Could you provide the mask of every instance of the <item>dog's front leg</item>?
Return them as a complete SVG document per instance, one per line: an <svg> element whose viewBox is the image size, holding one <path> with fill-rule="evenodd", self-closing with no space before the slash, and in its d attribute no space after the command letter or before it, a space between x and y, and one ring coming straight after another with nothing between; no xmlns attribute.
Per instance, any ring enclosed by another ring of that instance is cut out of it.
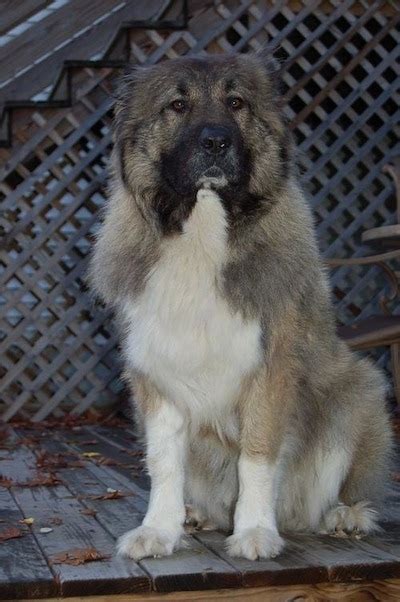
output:
<svg viewBox="0 0 400 602"><path fill-rule="evenodd" d="M184 481L184 461L186 450L186 435L183 418L179 411L171 403L161 400L155 409L148 413L145 419L146 440L147 446L146 461L151 479L151 488L149 506L145 517L141 526L124 534L118 541L118 552L137 560L144 557L170 555L178 544L183 533L183 525L185 517L185 511L183 495Z"/></svg>
<svg viewBox="0 0 400 602"><path fill-rule="evenodd" d="M234 517L234 534L227 539L228 553L232 556L245 557L251 560L259 558L270 558L278 555L283 547L284 543L278 532L275 515L277 480L277 463L267 461L265 458L252 456L243 451L240 456L238 465L239 479L239 494Z"/></svg>
<svg viewBox="0 0 400 602"><path fill-rule="evenodd" d="M240 454L238 464L239 494L234 516L234 533L227 540L228 553L233 556L241 556L254 560L258 558L270 558L279 554L283 547L284 543L278 532L276 520L276 505L280 474L280 453L283 441L286 407L284 402L279 403L282 383L274 383L266 370L253 379L241 403L240 411L241 415Z"/></svg>

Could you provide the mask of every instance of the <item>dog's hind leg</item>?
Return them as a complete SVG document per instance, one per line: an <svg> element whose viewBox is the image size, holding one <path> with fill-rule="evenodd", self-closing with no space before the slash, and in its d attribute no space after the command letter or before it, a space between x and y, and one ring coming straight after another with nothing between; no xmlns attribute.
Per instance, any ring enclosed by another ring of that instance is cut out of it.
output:
<svg viewBox="0 0 400 602"><path fill-rule="evenodd" d="M377 511L385 494L385 486L388 480L389 460L391 449L391 433L388 422L388 417L376 403L368 408L364 407L364 414L359 417L361 427L356 448L353 454L352 461L341 488L339 495L339 503L331 507L325 515L321 524L321 530L328 532L338 532L342 534L362 533L366 534L379 530L378 521L379 515Z"/></svg>

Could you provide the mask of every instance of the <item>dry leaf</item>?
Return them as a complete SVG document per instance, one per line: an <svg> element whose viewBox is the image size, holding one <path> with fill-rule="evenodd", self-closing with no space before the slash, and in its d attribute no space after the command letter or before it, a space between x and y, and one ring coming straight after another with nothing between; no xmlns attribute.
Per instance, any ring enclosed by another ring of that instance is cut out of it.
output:
<svg viewBox="0 0 400 602"><path fill-rule="evenodd" d="M8 427L6 427L0 429L0 440L4 441L3 442L9 438L10 436L10 431Z"/></svg>
<svg viewBox="0 0 400 602"><path fill-rule="evenodd" d="M83 456L87 458L91 458L100 456L101 454L98 452L83 452L82 455Z"/></svg>
<svg viewBox="0 0 400 602"><path fill-rule="evenodd" d="M19 520L19 523L28 525L32 525L34 523L35 519L31 517L29 518L27 518Z"/></svg>
<svg viewBox="0 0 400 602"><path fill-rule="evenodd" d="M46 468L51 470L63 468L74 467L84 467L83 462L76 458L79 456L70 453L66 454L61 453L51 454L45 450L41 450L38 455L36 462L37 467L41 469Z"/></svg>
<svg viewBox="0 0 400 602"><path fill-rule="evenodd" d="M91 516L96 516L97 512L97 511L91 508L83 508L85 509L81 509L80 512L82 515Z"/></svg>
<svg viewBox="0 0 400 602"><path fill-rule="evenodd" d="M121 463L120 463L115 460L111 458L102 457L95 461L97 465L114 466L122 466L125 464Z"/></svg>
<svg viewBox="0 0 400 602"><path fill-rule="evenodd" d="M398 472L392 472L391 477L393 481L400 482L400 473Z"/></svg>
<svg viewBox="0 0 400 602"><path fill-rule="evenodd" d="M12 487L13 483L13 479L8 477L2 476L0 476L0 486L5 487L3 488L8 488Z"/></svg>
<svg viewBox="0 0 400 602"><path fill-rule="evenodd" d="M63 520L59 517L55 516L56 517L51 517L48 521L49 524L55 525L59 525L63 524Z"/></svg>
<svg viewBox="0 0 400 602"><path fill-rule="evenodd" d="M121 448L120 453L125 453L130 456L137 457L143 457L144 453L144 451L142 450L130 450L122 449Z"/></svg>
<svg viewBox="0 0 400 602"><path fill-rule="evenodd" d="M18 443L20 444L18 445L24 445L29 447L34 446L36 446L40 441L40 437L31 435L31 436L26 437L19 439Z"/></svg>
<svg viewBox="0 0 400 602"><path fill-rule="evenodd" d="M35 487L44 486L48 487L63 484L61 480L57 476L52 473L46 474L40 474L36 477L29 481L21 484L21 486L30 487Z"/></svg>
<svg viewBox="0 0 400 602"><path fill-rule="evenodd" d="M19 538L23 536L23 534L19 528L15 527L9 527L9 528L5 530L0 532L0 543L5 541L11 539Z"/></svg>
<svg viewBox="0 0 400 602"><path fill-rule="evenodd" d="M77 548L56 554L50 558L50 564L59 564L80 565L89 562L106 559L110 557L109 555L105 555L101 553L94 548L85 548L81 549Z"/></svg>
<svg viewBox="0 0 400 602"><path fill-rule="evenodd" d="M117 499L133 495L133 493L124 493L118 490L108 490L112 488L108 488L107 493L106 493L102 495L91 495L87 496L87 499L96 500L110 500Z"/></svg>

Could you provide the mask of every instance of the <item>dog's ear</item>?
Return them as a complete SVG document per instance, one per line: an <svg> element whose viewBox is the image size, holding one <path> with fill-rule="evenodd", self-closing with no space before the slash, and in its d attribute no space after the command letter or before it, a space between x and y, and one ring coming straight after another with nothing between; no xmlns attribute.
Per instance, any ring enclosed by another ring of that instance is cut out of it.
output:
<svg viewBox="0 0 400 602"><path fill-rule="evenodd" d="M265 45L255 53L255 55L266 71L275 88L276 91L280 96L283 92L284 87L282 78L283 64L277 57L279 50L279 46L275 43L272 42Z"/></svg>
<svg viewBox="0 0 400 602"><path fill-rule="evenodd" d="M122 73L118 79L115 91L114 91L113 95L115 102L114 112L117 119L120 112L126 108L133 93L136 85L138 83L145 77L152 67L134 64L127 64L124 68Z"/></svg>
<svg viewBox="0 0 400 602"><path fill-rule="evenodd" d="M114 151L119 158L118 162L120 175L122 181L126 188L129 188L126 163L128 148L134 139L136 125L135 122L135 115L131 108L132 100L137 91L137 86L145 77L150 68L139 65L128 64L124 69L118 80L117 85L113 94L114 102L113 136L114 146Z"/></svg>

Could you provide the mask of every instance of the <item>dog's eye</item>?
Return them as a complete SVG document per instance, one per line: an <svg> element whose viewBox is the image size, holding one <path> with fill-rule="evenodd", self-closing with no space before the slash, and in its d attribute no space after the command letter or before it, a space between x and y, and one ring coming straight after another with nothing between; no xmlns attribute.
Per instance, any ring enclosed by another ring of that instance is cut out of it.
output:
<svg viewBox="0 0 400 602"><path fill-rule="evenodd" d="M244 101L241 98L237 97L231 97L233 98L228 98L228 105L231 109L236 110L242 109L244 105Z"/></svg>
<svg viewBox="0 0 400 602"><path fill-rule="evenodd" d="M179 99L172 101L170 104L171 109L178 113L182 113L186 111L187 105L185 101L181 99Z"/></svg>

